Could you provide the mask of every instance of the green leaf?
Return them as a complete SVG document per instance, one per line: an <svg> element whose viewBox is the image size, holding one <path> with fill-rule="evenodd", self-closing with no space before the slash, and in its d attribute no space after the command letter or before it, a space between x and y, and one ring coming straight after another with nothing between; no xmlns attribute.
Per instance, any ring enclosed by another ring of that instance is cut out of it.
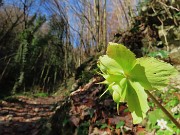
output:
<svg viewBox="0 0 180 135"><path fill-rule="evenodd" d="M120 74L120 76L123 72L122 67L113 59L106 55L102 56L100 56L98 64L98 67L100 67L100 69L103 73L116 74Z"/></svg>
<svg viewBox="0 0 180 135"><path fill-rule="evenodd" d="M120 102L121 92L121 87L120 89L119 85L113 85L112 88L114 90L113 93L113 98L114 102L119 103Z"/></svg>
<svg viewBox="0 0 180 135"><path fill-rule="evenodd" d="M169 107L174 107L179 104L179 99L175 98L171 100L165 105Z"/></svg>
<svg viewBox="0 0 180 135"><path fill-rule="evenodd" d="M168 58L169 52L168 52L164 50L160 50L158 51L152 52L148 54L148 56L153 57L167 58Z"/></svg>
<svg viewBox="0 0 180 135"><path fill-rule="evenodd" d="M120 82L120 84L121 88L125 88L127 84L127 78L122 78Z"/></svg>
<svg viewBox="0 0 180 135"><path fill-rule="evenodd" d="M116 129L119 129L126 124L125 123L124 121L119 121L116 125Z"/></svg>
<svg viewBox="0 0 180 135"><path fill-rule="evenodd" d="M106 79L107 82L108 80L108 83L113 83L114 82L119 83L122 78L123 80L124 76L120 75L113 75L107 74L102 76Z"/></svg>
<svg viewBox="0 0 180 135"><path fill-rule="evenodd" d="M109 126L105 123L106 124L102 124L100 128L103 129L108 127Z"/></svg>
<svg viewBox="0 0 180 135"><path fill-rule="evenodd" d="M109 43L109 45L107 49L107 55L111 58L113 59L123 68L124 72L129 72L133 67L136 61L135 54L133 53L123 45L115 43Z"/></svg>
<svg viewBox="0 0 180 135"><path fill-rule="evenodd" d="M147 95L144 90L144 88L140 85L141 84L137 82L133 82L129 81L129 84L127 88L127 92L126 99L128 106L130 112L132 113L133 121L134 124L138 124L138 123L142 122L143 118L145 118L146 114L146 113L149 109L148 103L147 100Z"/></svg>
<svg viewBox="0 0 180 135"><path fill-rule="evenodd" d="M129 74L131 75L129 75L132 81L139 82L146 90L150 90L153 89L146 76L145 72L145 68L139 64L136 64Z"/></svg>
<svg viewBox="0 0 180 135"><path fill-rule="evenodd" d="M125 101L126 94L127 92L126 93L127 87L127 78L123 78L120 82L120 86L122 89L121 93L121 97L120 101L123 102Z"/></svg>
<svg viewBox="0 0 180 135"><path fill-rule="evenodd" d="M152 88L156 89L156 90L164 88L168 84L170 77L172 77L178 73L176 69L171 65L165 62L158 60L154 58L146 57L148 58L140 58L138 59L138 63L145 68L145 73L148 80L151 84Z"/></svg>
<svg viewBox="0 0 180 135"><path fill-rule="evenodd" d="M158 119L162 119L162 118L166 120L168 120L166 115L163 113L161 109L156 109L156 110L149 112L148 115L149 122L151 122L154 126L156 124Z"/></svg>

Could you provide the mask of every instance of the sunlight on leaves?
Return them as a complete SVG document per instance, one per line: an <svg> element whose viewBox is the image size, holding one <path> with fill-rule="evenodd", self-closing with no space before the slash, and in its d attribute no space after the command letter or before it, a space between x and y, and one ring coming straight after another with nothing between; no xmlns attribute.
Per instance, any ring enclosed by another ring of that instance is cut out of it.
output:
<svg viewBox="0 0 180 135"><path fill-rule="evenodd" d="M122 102L127 102L128 107L132 115L133 119L133 123L136 124L140 123L146 116L146 114L149 109L146 92L143 90L149 90L158 89L162 88L167 85L168 81L168 79L176 74L178 72L171 65L161 61L154 58L150 58L150 57L136 59L134 53L133 53L123 45L114 43L109 43L109 45L107 49L107 54L99 57L98 66L99 67L105 80L103 83L108 85L107 89L102 95L108 91L110 92L113 98L113 99L117 104L117 111L119 111L119 103Z"/></svg>
<svg viewBox="0 0 180 135"><path fill-rule="evenodd" d="M138 63L145 68L145 73L149 82L150 82L152 87L157 90L159 89L159 90L165 87L165 85L166 87L169 81L169 78L172 77L177 74L178 71L171 65L163 61L161 61L152 57L148 57L144 58L145 57L137 59Z"/></svg>

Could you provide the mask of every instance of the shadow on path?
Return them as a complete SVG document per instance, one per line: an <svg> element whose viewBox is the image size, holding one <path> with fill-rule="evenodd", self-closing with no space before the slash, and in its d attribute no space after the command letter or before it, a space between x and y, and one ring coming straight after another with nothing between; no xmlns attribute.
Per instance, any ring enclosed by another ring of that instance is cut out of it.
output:
<svg viewBox="0 0 180 135"><path fill-rule="evenodd" d="M46 119L51 117L54 113L53 111L55 107L55 103L57 102L57 98L52 97L38 98L31 98L23 96L19 96L19 97L9 99L5 101L1 101L0 104L0 135L38 135L43 124L43 123Z"/></svg>

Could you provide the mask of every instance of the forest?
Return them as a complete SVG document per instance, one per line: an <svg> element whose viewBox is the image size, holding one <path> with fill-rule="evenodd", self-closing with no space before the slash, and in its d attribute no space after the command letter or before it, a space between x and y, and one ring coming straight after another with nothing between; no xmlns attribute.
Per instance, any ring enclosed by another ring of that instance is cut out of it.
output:
<svg viewBox="0 0 180 135"><path fill-rule="evenodd" d="M0 135L176 135L180 134L180 0L0 0L0 112Z"/></svg>

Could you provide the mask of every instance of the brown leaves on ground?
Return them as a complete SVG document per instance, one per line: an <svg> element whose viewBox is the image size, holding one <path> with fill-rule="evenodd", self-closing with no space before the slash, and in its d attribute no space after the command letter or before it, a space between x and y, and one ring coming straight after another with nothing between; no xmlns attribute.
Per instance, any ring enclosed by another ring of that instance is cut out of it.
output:
<svg viewBox="0 0 180 135"><path fill-rule="evenodd" d="M105 86L97 83L103 79L95 76L91 81L84 86L78 87L80 88L70 94L70 98L63 98L63 102L58 100L62 100L62 95L61 97L29 98L24 96L20 96L13 99L0 102L0 135L36 135L41 134L42 127L45 131L44 126L48 123L44 123L43 119L51 119L47 122L50 124L51 130L48 134L55 135L87 135L118 135L122 134L124 135L133 134L138 132L144 132L144 128L139 126L140 125L134 126L132 123L132 118L130 113L125 103L122 103L119 108L119 116L117 113L116 105L112 99L111 95L106 94L101 98L99 98L105 89ZM53 111L56 106L55 112Z"/></svg>
<svg viewBox="0 0 180 135"><path fill-rule="evenodd" d="M0 103L0 135L37 135L39 132L41 128L43 123L41 121L43 118L46 119L53 115L53 104L57 102L57 98L52 97L48 97L42 98L41 97L37 98L31 98L23 96L17 96L19 97L8 99L10 100L2 101Z"/></svg>
<svg viewBox="0 0 180 135"><path fill-rule="evenodd" d="M89 132L85 134L94 135L99 135L104 134L109 135L113 135L118 134L116 135L125 134L133 134L137 128L137 126L134 127L132 123L132 118L130 113L127 108L126 104L124 103L121 104L119 109L120 115L117 114L116 104L115 104L110 95L106 94L101 98L99 98L105 89L105 85L97 84L97 82L102 81L101 78L95 77L89 83L73 92L70 95L70 109L66 111L69 119L68 120L70 124L69 125L73 126L77 129L71 132L72 134L79 135L85 132L86 131L79 131L82 130L89 130L87 131ZM55 114L56 115L60 115L58 116L54 119L59 119L59 122L64 120L65 116L61 117L62 115L62 110ZM64 130L58 133L61 134L66 134ZM124 124L117 126L121 121ZM66 129L66 127L60 126L58 127ZM140 129L143 130L143 128Z"/></svg>

